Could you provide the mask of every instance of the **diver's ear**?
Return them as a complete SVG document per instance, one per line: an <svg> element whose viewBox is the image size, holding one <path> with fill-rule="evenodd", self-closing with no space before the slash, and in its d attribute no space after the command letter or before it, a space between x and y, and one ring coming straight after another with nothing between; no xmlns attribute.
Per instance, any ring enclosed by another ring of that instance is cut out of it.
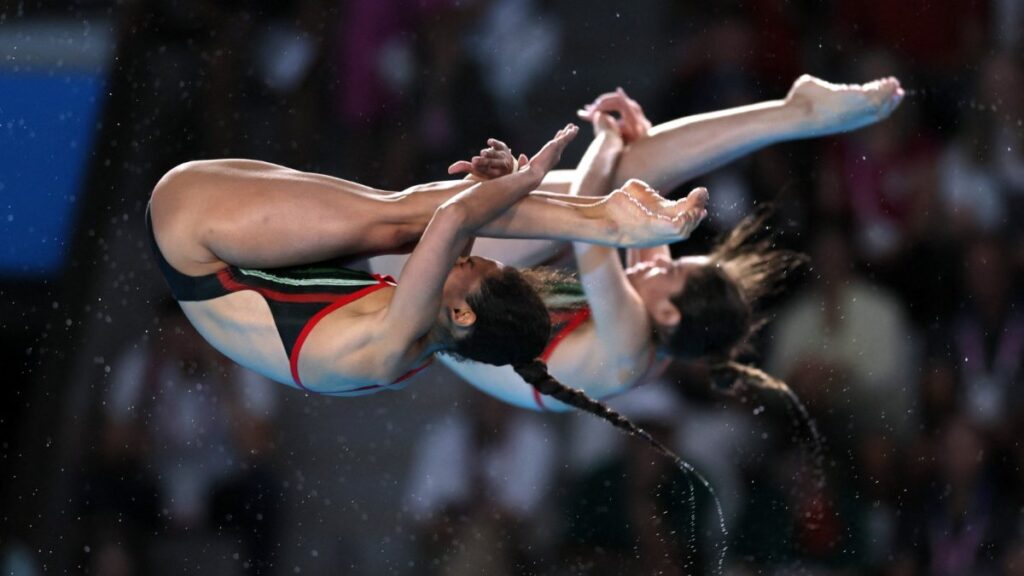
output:
<svg viewBox="0 0 1024 576"><path fill-rule="evenodd" d="M652 311L653 318L658 325L666 327L673 328L681 322L681 314L678 308L668 299L664 299L656 305Z"/></svg>
<svg viewBox="0 0 1024 576"><path fill-rule="evenodd" d="M457 326L465 328L472 327L475 323L477 318L475 312L469 307L468 303L463 301L449 308L452 322Z"/></svg>

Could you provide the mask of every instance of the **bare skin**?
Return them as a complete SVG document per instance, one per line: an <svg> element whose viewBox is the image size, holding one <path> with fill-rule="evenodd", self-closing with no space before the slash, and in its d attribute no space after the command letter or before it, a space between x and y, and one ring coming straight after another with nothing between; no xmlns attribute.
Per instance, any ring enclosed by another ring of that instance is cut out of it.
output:
<svg viewBox="0 0 1024 576"><path fill-rule="evenodd" d="M150 206L154 232L160 252L177 271L193 276L215 273L230 265L245 268L270 268L401 248L414 240L418 243L403 267L398 287L385 287L327 314L307 336L297 368L305 389L346 396L373 385L387 385L472 331L476 317L467 300L483 279L501 269L500 263L475 257L463 257L476 234L537 234L633 245L653 244L664 238L684 239L693 228L682 215L685 203L665 201L651 191L617 192L589 203L547 194L530 197L579 129L569 125L532 158L522 157L522 169L487 181L430 185L399 193L387 193L346 181L248 160L226 160L188 163L169 172L155 187ZM291 367L266 301L254 291L241 291L209 300L180 303L188 319L212 345L233 360L282 383L293 385ZM660 206L656 212L637 208L643 203ZM547 217L554 210L562 219Z"/></svg>
<svg viewBox="0 0 1024 576"><path fill-rule="evenodd" d="M241 267L274 267L397 247L406 240L401 228L417 217L422 206L380 194L356 184L247 161L234 160L211 163L192 163L171 171L157 184L150 202L154 233L161 252L171 265L186 275L210 274L230 264ZM471 244L473 238L535 189L578 131L572 124L561 131L518 172L488 181L463 185L464 189L433 208L431 216L404 268L398 287L386 287L328 314L308 336L298 368L307 389L342 395L371 384L388 384L472 330L475 317L466 300L483 278L501 268L499 264L460 256ZM280 382L292 385L289 363L266 301L254 291L242 291L210 300L180 303L191 322L212 345L235 361Z"/></svg>
<svg viewBox="0 0 1024 576"><path fill-rule="evenodd" d="M890 78L859 86L834 85L806 75L797 80L786 99L676 120L652 128L639 105L620 90L604 95L580 111L580 116L595 123L597 138L588 155L592 163L574 170L557 170L546 177L542 188L554 191L573 190L582 195L599 193L602 188L580 172L611 173L604 186L618 185L630 175L669 188L773 142L832 134L852 130L886 118L899 104L904 94L897 81ZM574 246L584 287L594 315L561 341L548 362L552 376L597 398L612 396L658 374L670 360L658 354L653 332L669 332L679 321L678 311L667 298L683 289L688 275L708 262L704 256L671 260L667 246L627 250L627 268L623 268L616 253L598 247L578 245ZM508 402L529 409L564 410L568 407L547 397L538 402L530 387L511 370L470 363L444 363L479 389ZM469 164L482 170L492 168L494 163L472 159ZM635 190L647 188L642 182L630 182L623 188ZM603 115L611 113L618 115L614 128ZM502 253L501 242L492 242L491 253ZM660 200L650 197L648 206L654 209ZM521 265L531 264L526 258L511 259Z"/></svg>
<svg viewBox="0 0 1024 576"><path fill-rule="evenodd" d="M594 111L616 114L626 147L621 154L610 182L610 187L620 187L630 178L639 179L662 191L673 190L683 183L740 157L775 143L847 132L884 119L901 103L904 93L896 79L888 78L862 85L837 85L805 74L795 81L785 98L725 110L685 117L653 126L640 107L620 90L602 95L580 111L581 118L589 121ZM538 240L512 243L484 238L476 243L475 253L517 265L534 265L556 255L565 245L561 243ZM567 195L576 176L574 170L554 170L546 176L541 190ZM382 257L373 266L385 272L400 266L400 259ZM453 165L453 172L466 172L475 164L487 167L482 158Z"/></svg>

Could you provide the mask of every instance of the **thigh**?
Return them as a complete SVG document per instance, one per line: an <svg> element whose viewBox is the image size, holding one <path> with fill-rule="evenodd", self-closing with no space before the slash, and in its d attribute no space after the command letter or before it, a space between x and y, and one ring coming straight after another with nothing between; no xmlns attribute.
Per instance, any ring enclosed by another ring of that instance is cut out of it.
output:
<svg viewBox="0 0 1024 576"><path fill-rule="evenodd" d="M221 160L189 163L170 171L156 186L151 201L152 219L157 242L166 259L184 274L197 275L213 272L228 264L244 267L276 267L300 264L391 248L402 241L403 222L408 218L400 204L389 200L378 191L356 183L316 174L305 173L267 163L244 160Z"/></svg>

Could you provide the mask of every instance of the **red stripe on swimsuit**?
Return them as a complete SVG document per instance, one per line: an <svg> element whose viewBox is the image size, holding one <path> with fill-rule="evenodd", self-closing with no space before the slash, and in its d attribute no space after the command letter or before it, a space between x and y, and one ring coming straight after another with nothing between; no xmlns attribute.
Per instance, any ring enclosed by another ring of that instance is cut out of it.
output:
<svg viewBox="0 0 1024 576"><path fill-rule="evenodd" d="M240 291L251 290L261 295L267 304L289 361L291 375L297 387L306 390L298 374L298 360L301 347L315 325L329 313L382 288L397 285L393 278L347 268L341 260L331 260L305 265L275 268L253 269L228 266L218 272L197 276L187 275L171 266L160 250L153 232L150 210L147 206L146 216L147 232L159 267L176 299L180 301L201 301L210 300ZM405 380L429 365L429 361L388 385L377 385L336 392L340 394L388 387Z"/></svg>
<svg viewBox="0 0 1024 576"><path fill-rule="evenodd" d="M591 317L590 309L587 307L577 309L568 311L553 311L551 314L551 322L557 327L554 335L549 341L540 358L546 363L557 347L565 338L585 322ZM535 402L542 410L546 409L543 403L542 394L534 388L532 391Z"/></svg>
<svg viewBox="0 0 1024 576"><path fill-rule="evenodd" d="M328 294L333 300L331 304L321 310L306 322L299 334L291 351L289 359L291 373L294 383L302 390L314 392L303 385L299 374L298 363L301 350L310 333L321 320L331 313L382 288L397 285L392 277L373 274L379 283L369 286L351 294L341 295ZM385 385L377 384L336 392L340 394L365 391L390 387L407 380L432 364L432 357L423 364L409 371L390 384ZM297 295L285 294L286 297L293 297ZM302 297L312 296L303 293ZM266 297L272 296L260 292Z"/></svg>

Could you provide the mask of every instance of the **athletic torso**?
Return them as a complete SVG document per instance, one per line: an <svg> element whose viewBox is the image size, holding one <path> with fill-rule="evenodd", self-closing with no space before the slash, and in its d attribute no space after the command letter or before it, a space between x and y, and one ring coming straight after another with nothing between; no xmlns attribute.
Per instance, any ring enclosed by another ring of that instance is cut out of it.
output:
<svg viewBox="0 0 1024 576"><path fill-rule="evenodd" d="M188 276L173 268L162 255L150 230L150 236L159 265L175 297L191 322L209 343L236 362L281 383L332 395L358 395L400 386L405 379L429 361L412 351L395 366L384 365L373 355L372 338L380 335L381 323L396 284L392 278L346 268L336 261L276 269L249 269L227 266L214 273L201 276Z"/></svg>

